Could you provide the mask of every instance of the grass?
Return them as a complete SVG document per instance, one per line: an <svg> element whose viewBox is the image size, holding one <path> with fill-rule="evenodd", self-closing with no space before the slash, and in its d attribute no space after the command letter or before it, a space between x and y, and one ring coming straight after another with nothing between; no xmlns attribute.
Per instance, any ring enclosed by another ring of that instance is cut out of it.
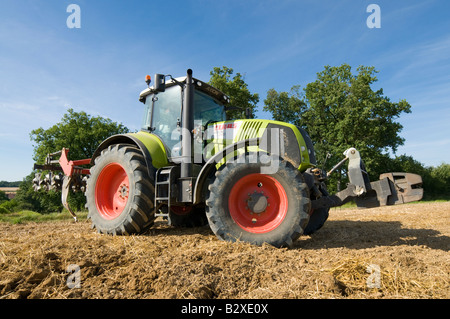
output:
<svg viewBox="0 0 450 319"><path fill-rule="evenodd" d="M73 218L67 210L63 210L61 213L57 212L46 214L41 214L33 211L27 210L22 210L24 211L15 212L4 214L0 214L0 222L8 223L13 224L20 224L30 222L46 222L66 220L72 220ZM87 212L77 212L76 214L79 220L86 219L87 217Z"/></svg>
<svg viewBox="0 0 450 319"><path fill-rule="evenodd" d="M57 212L43 214L28 210L19 211L19 212L4 213L0 213L0 222L14 224L20 224L30 222L46 222L68 220L72 220L73 218L65 208L61 213ZM435 200L424 200L412 203L421 203L446 202L450 200L442 199L437 199ZM84 211L85 212L75 212L79 220L86 220L88 212ZM356 208L357 206L352 201L336 208Z"/></svg>

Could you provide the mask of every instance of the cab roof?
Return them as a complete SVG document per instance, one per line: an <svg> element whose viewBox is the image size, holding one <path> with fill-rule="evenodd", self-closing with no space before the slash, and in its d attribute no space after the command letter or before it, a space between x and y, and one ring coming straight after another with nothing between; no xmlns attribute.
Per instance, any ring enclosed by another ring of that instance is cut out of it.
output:
<svg viewBox="0 0 450 319"><path fill-rule="evenodd" d="M193 82L195 86L196 90L201 91L211 96L225 105L229 103L230 100L229 97L219 90L215 88L207 83L197 79L193 77ZM153 94L157 92L152 85L141 92L139 97L139 101L144 102L146 97L151 94ZM165 83L165 87L168 88L178 84L179 83L186 84L186 76L184 77L180 77L173 80L172 78Z"/></svg>

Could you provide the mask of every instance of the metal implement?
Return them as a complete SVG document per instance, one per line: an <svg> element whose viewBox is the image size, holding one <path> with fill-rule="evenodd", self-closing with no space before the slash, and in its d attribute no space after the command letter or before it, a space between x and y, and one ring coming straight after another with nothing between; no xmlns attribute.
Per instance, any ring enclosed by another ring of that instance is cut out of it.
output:
<svg viewBox="0 0 450 319"><path fill-rule="evenodd" d="M48 154L44 165L34 164L34 169L49 171L49 173L45 175L45 179L41 179L42 173L36 173L33 182L33 187L35 191L42 189L48 191L50 190L61 191L61 200L63 205L73 217L76 222L78 220L76 215L69 205L67 199L70 190L74 191L85 191L86 185L87 177L82 175L89 175L91 170L80 166L90 164L91 159L76 160L74 161L68 159L68 155L69 149L63 148L62 150L54 153ZM53 159L58 155L60 156L58 160ZM54 171L59 172L58 174L53 174Z"/></svg>
<svg viewBox="0 0 450 319"><path fill-rule="evenodd" d="M333 167L331 171L327 173L327 178L331 172L335 170L347 160L349 160L348 167L348 176L350 182L345 189L333 195L323 196L312 201L312 208L315 209L326 207L333 207L340 206L352 200L355 202L358 207L365 208L369 208L390 205L396 205L421 200L423 196L422 179L420 175L401 172L381 174L378 181L370 182L363 162L358 151L354 148L350 148L344 152L345 158Z"/></svg>
<svg viewBox="0 0 450 319"><path fill-rule="evenodd" d="M356 199L354 200L358 207L375 207L387 205L396 205L421 200L423 196L422 179L420 175L410 173L398 172L393 173L385 173L380 175L380 180L375 182L370 183L370 190L367 195Z"/></svg>

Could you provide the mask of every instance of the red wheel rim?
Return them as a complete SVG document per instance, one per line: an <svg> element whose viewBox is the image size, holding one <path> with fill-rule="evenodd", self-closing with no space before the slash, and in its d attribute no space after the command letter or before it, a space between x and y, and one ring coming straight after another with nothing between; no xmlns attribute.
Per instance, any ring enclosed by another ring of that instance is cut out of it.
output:
<svg viewBox="0 0 450 319"><path fill-rule="evenodd" d="M242 229L252 233L267 233L277 228L282 222L287 214L288 206L287 196L283 186L274 178L268 175L255 173L247 175L238 180L232 188L229 196L228 205L231 217ZM266 197L266 203L264 211L256 213L249 207L249 201L254 194Z"/></svg>
<svg viewBox="0 0 450 319"><path fill-rule="evenodd" d="M119 163L112 163L105 166L98 177L95 188L96 206L98 211L102 217L108 220L112 220L120 215L126 206L128 199L130 190L128 177L124 168Z"/></svg>

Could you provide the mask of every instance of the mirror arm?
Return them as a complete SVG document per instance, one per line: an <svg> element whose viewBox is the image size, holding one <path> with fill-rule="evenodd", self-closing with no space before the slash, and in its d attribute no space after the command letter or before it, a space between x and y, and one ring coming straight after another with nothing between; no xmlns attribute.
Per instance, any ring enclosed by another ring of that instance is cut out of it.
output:
<svg viewBox="0 0 450 319"><path fill-rule="evenodd" d="M180 86L180 87L184 88L184 85L180 82L178 81L170 75L165 75L171 78L170 79Z"/></svg>

